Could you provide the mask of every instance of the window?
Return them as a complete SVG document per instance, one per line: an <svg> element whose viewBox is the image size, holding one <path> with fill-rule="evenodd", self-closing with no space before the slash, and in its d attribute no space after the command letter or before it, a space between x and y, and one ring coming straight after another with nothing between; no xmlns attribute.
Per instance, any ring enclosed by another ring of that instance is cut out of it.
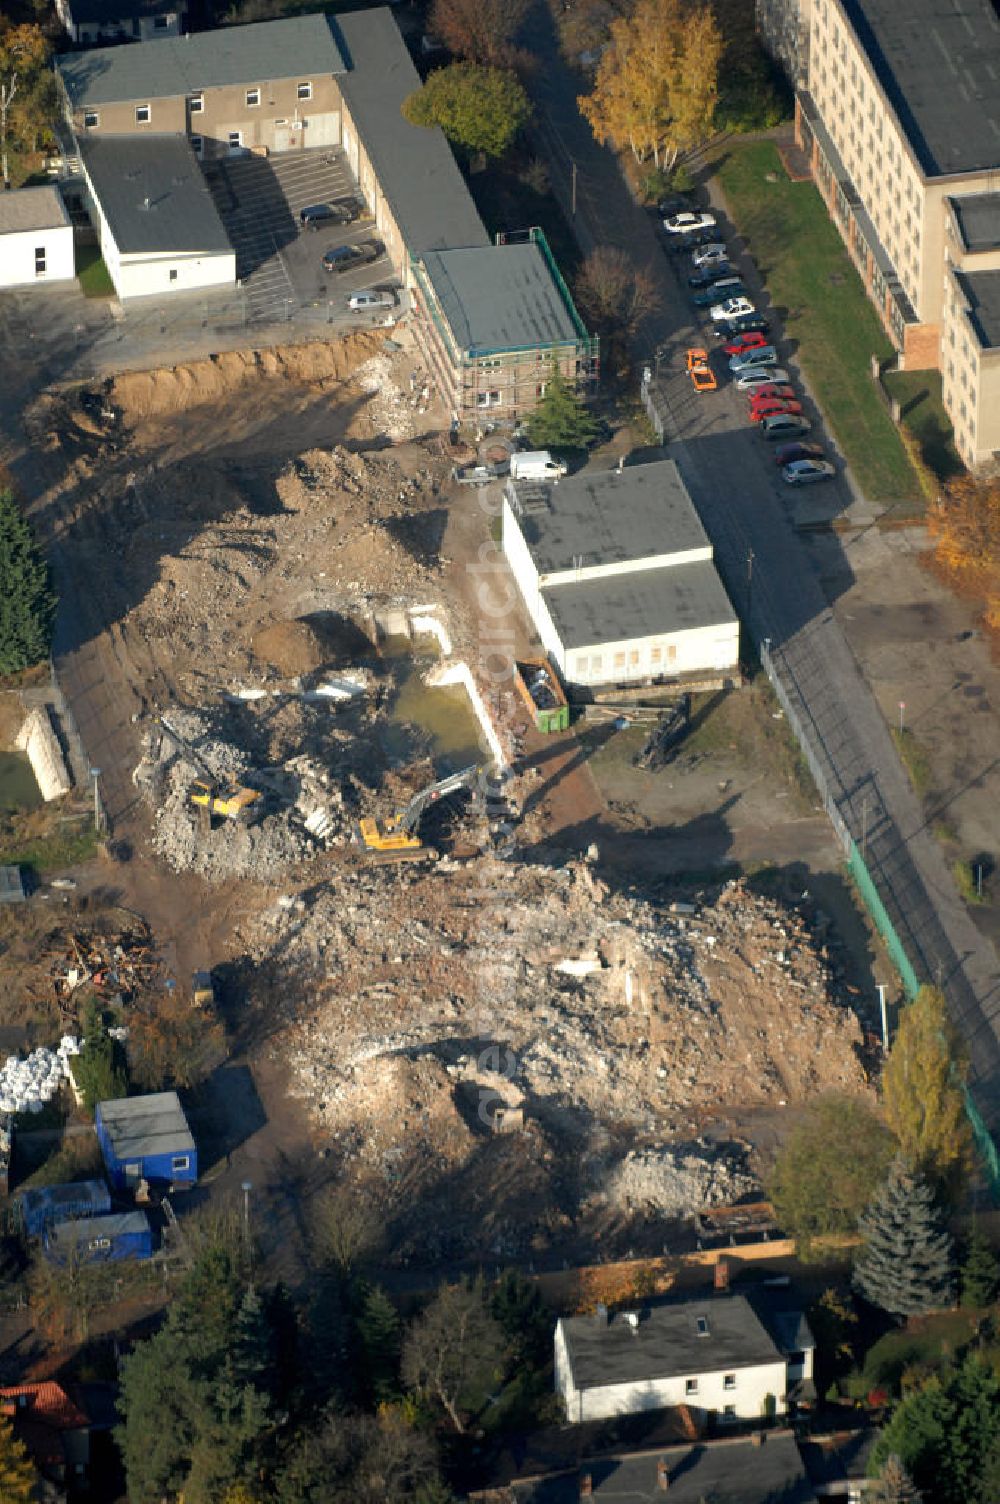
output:
<svg viewBox="0 0 1000 1504"><path fill-rule="evenodd" d="M259 87L246 89L246 103L247 107L258 107L260 104L260 91Z"/></svg>
<svg viewBox="0 0 1000 1504"><path fill-rule="evenodd" d="M640 658L639 649L631 649L629 652L629 664L630 668L638 667Z"/></svg>
<svg viewBox="0 0 1000 1504"><path fill-rule="evenodd" d="M696 1319L696 1329L698 1337L706 1337L710 1335L708 1319L706 1316L698 1316Z"/></svg>
<svg viewBox="0 0 1000 1504"><path fill-rule="evenodd" d="M602 669L602 655L598 654L591 656L591 673L597 675L601 673Z"/></svg>
<svg viewBox="0 0 1000 1504"><path fill-rule="evenodd" d="M625 654L623 651L614 653L613 666L616 671L624 670L625 666Z"/></svg>
<svg viewBox="0 0 1000 1504"><path fill-rule="evenodd" d="M151 117L151 109L149 103L135 107L135 117L136 123L150 123Z"/></svg>
<svg viewBox="0 0 1000 1504"><path fill-rule="evenodd" d="M154 30L161 31L166 31L169 23L169 16L154 16Z"/></svg>
<svg viewBox="0 0 1000 1504"><path fill-rule="evenodd" d="M732 1404L726 1404L723 1409L723 1418L727 1420L736 1420L736 1407Z"/></svg>
<svg viewBox="0 0 1000 1504"><path fill-rule="evenodd" d="M726 1374L724 1377L724 1390L735 1390L736 1386L736 1374Z"/></svg>
<svg viewBox="0 0 1000 1504"><path fill-rule="evenodd" d="M84 128L95 128L99 126L99 113L95 111L86 111L83 118Z"/></svg>
<svg viewBox="0 0 1000 1504"><path fill-rule="evenodd" d="M172 268L169 271L169 281L174 282L177 280L178 274L176 269Z"/></svg>
<svg viewBox="0 0 1000 1504"><path fill-rule="evenodd" d="M199 113L203 112L204 106L203 95L196 94L190 97L189 106L189 110L191 114Z"/></svg>
<svg viewBox="0 0 1000 1504"><path fill-rule="evenodd" d="M312 96L312 87L311 82L300 82L297 87L297 98L300 100L310 100Z"/></svg>
<svg viewBox="0 0 1000 1504"><path fill-rule="evenodd" d="M44 246L35 248L35 277L44 275L46 271L46 250Z"/></svg>
<svg viewBox="0 0 1000 1504"><path fill-rule="evenodd" d="M237 130L228 133L228 143L230 154L238 153L242 147L242 132Z"/></svg>
<svg viewBox="0 0 1000 1504"><path fill-rule="evenodd" d="M190 1166L190 1155L179 1155L173 1157L171 1161L171 1173L178 1173L189 1170Z"/></svg>
<svg viewBox="0 0 1000 1504"><path fill-rule="evenodd" d="M696 1395L698 1392L698 1378L692 1378L685 1381L685 1394L688 1396Z"/></svg>
<svg viewBox="0 0 1000 1504"><path fill-rule="evenodd" d="M487 408L500 405L501 399L501 393L498 391L486 391L477 393L476 399L477 407L482 408Z"/></svg>
<svg viewBox="0 0 1000 1504"><path fill-rule="evenodd" d="M660 665L662 658L662 646L657 645L651 648L650 655L651 665L656 666Z"/></svg>
<svg viewBox="0 0 1000 1504"><path fill-rule="evenodd" d="M204 148L203 138L199 135L192 135L190 138L191 147L197 157L201 158L203 154L203 146Z"/></svg>

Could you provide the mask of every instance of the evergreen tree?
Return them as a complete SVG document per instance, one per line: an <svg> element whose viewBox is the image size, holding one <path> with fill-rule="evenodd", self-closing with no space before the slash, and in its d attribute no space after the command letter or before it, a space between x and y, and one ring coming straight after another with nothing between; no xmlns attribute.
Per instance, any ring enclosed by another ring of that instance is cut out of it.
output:
<svg viewBox="0 0 1000 1504"><path fill-rule="evenodd" d="M959 1367L942 1376L934 1375L920 1387L909 1392L897 1406L872 1451L870 1471L879 1477L890 1455L895 1455L926 1498L937 1504L966 1504L978 1500L995 1504L996 1495L985 1491L991 1471L1000 1419L1000 1379L976 1354L969 1354Z"/></svg>
<svg viewBox="0 0 1000 1504"><path fill-rule="evenodd" d="M93 1113L97 1103L127 1096L128 1078L124 1053L120 1044L110 1036L101 1009L92 996L84 1005L82 1011L83 1038L80 1051L73 1064L73 1075L89 1112Z"/></svg>
<svg viewBox="0 0 1000 1504"><path fill-rule="evenodd" d="M874 1489L866 1496L875 1504L922 1504L922 1497L904 1465L896 1454L889 1454L884 1463L879 1480Z"/></svg>
<svg viewBox="0 0 1000 1504"><path fill-rule="evenodd" d="M993 1303L1000 1280L1000 1263L991 1245L977 1224L969 1239L961 1269L961 1305L980 1309Z"/></svg>
<svg viewBox="0 0 1000 1504"><path fill-rule="evenodd" d="M29 1504L35 1499L38 1476L22 1442L14 1436L12 1422L8 1417L0 1415L0 1504Z"/></svg>
<svg viewBox="0 0 1000 1504"><path fill-rule="evenodd" d="M895 1160L887 1180L859 1220L859 1230L864 1241L854 1263L854 1286L872 1304L896 1316L913 1316L952 1305L955 1291L953 1244L927 1182L901 1159Z"/></svg>
<svg viewBox="0 0 1000 1504"><path fill-rule="evenodd" d="M378 1404L396 1398L399 1392L399 1368L402 1334L400 1317L393 1303L380 1287L376 1286L367 1292L361 1312L356 1320L366 1387L370 1395Z"/></svg>
<svg viewBox="0 0 1000 1504"><path fill-rule="evenodd" d="M0 674L13 674L40 661L48 654L55 611L55 597L51 588L48 566L36 547L31 531L9 488L0 489Z"/></svg>
<svg viewBox="0 0 1000 1504"><path fill-rule="evenodd" d="M528 418L528 432L530 443L538 449L583 449L593 442L598 432L598 423L559 368L553 365L547 380L545 392Z"/></svg>
<svg viewBox="0 0 1000 1504"><path fill-rule="evenodd" d="M527 1279L517 1270L507 1270L494 1290L491 1301L491 1313L500 1326L509 1345L512 1358L518 1366L544 1367L551 1357L554 1321L545 1306L537 1285Z"/></svg>

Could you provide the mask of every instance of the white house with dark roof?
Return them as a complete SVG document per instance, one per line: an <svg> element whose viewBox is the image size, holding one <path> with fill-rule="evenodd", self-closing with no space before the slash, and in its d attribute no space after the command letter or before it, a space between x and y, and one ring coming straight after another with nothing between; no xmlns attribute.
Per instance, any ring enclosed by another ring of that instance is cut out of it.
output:
<svg viewBox="0 0 1000 1504"><path fill-rule="evenodd" d="M57 14L71 40L81 46L124 41L140 41L181 35L188 9L187 0L56 0Z"/></svg>
<svg viewBox="0 0 1000 1504"><path fill-rule="evenodd" d="M568 1423L575 1424L663 1408L686 1406L698 1421L750 1421L784 1414L801 1380L788 1371L793 1358L797 1370L805 1364L812 1382L812 1340L801 1316L795 1320L795 1340L806 1345L789 1353L776 1329L769 1330L745 1295L732 1294L708 1299L655 1305L610 1316L601 1306L596 1315L560 1318L554 1331L555 1387L564 1404Z"/></svg>
<svg viewBox="0 0 1000 1504"><path fill-rule="evenodd" d="M0 289L69 280L75 276L74 242L72 224L58 189L50 184L0 193Z"/></svg>
<svg viewBox="0 0 1000 1504"><path fill-rule="evenodd" d="M188 139L180 134L157 136L114 136L87 138L80 142L81 164L94 211L104 260L120 300L236 285L236 257Z"/></svg>
<svg viewBox="0 0 1000 1504"><path fill-rule="evenodd" d="M509 481L502 508L502 547L530 620L564 683L577 692L732 674L739 663L739 622L714 565L712 547L674 461L667 460L609 471L587 471L554 484Z"/></svg>

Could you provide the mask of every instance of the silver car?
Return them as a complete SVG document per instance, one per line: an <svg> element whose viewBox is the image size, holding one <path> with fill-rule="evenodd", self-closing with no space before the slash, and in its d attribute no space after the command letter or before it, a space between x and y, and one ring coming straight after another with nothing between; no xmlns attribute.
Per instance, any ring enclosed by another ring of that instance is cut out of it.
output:
<svg viewBox="0 0 1000 1504"><path fill-rule="evenodd" d="M737 390L752 393L756 387L769 384L784 385L790 384L790 379L787 372L777 367L766 366L750 367L735 375L734 384Z"/></svg>
<svg viewBox="0 0 1000 1504"><path fill-rule="evenodd" d="M790 462L781 469L782 478L786 484L795 486L809 484L830 479L835 475L835 467L826 460L807 458Z"/></svg>

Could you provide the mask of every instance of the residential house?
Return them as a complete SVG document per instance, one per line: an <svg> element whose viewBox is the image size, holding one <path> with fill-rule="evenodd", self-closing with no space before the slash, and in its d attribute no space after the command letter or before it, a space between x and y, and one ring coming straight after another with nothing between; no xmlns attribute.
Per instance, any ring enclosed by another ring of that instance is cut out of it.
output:
<svg viewBox="0 0 1000 1504"><path fill-rule="evenodd" d="M183 32L188 9L186 0L56 0L57 14L71 40L80 46L177 36Z"/></svg>
<svg viewBox="0 0 1000 1504"><path fill-rule="evenodd" d="M785 1415L803 1378L812 1381L812 1343L804 1344L804 1318L796 1318L796 1336L804 1345L789 1350L765 1324L749 1299L741 1294L725 1294L714 1298L652 1305L610 1316L602 1306L594 1316L560 1318L555 1329L555 1384L571 1424L643 1411L685 1405L700 1422L760 1421L764 1417Z"/></svg>
<svg viewBox="0 0 1000 1504"><path fill-rule="evenodd" d="M0 193L0 289L71 280L75 275L75 256L72 224L58 189L53 185L40 185Z"/></svg>
<svg viewBox="0 0 1000 1504"><path fill-rule="evenodd" d="M15 1435L23 1444L44 1479L53 1484L86 1487L90 1456L90 1424L87 1414L59 1383L46 1381L0 1387L0 1405L12 1422Z"/></svg>
<svg viewBox="0 0 1000 1504"><path fill-rule="evenodd" d="M545 649L567 687L581 697L617 687L735 674L738 665L739 623L717 573L710 543L674 461L667 460L603 472L587 471L554 484L508 481L502 509L502 547L526 610Z"/></svg>
<svg viewBox="0 0 1000 1504"><path fill-rule="evenodd" d="M991 0L837 0L784 0L758 8L760 28L777 54L793 10L810 32L805 74L797 79L796 134L811 163L812 173L905 369L941 369L945 406L954 426L956 447L969 468L992 467L1000 456L1000 356L993 310L1000 304L1000 235L997 212L997 175L1000 165L1000 18Z"/></svg>
<svg viewBox="0 0 1000 1504"><path fill-rule="evenodd" d="M177 1094L170 1091L98 1103L95 1112L95 1126L107 1174L113 1189L137 1191L141 1182L163 1186L181 1187L194 1185L197 1180L197 1149Z"/></svg>

